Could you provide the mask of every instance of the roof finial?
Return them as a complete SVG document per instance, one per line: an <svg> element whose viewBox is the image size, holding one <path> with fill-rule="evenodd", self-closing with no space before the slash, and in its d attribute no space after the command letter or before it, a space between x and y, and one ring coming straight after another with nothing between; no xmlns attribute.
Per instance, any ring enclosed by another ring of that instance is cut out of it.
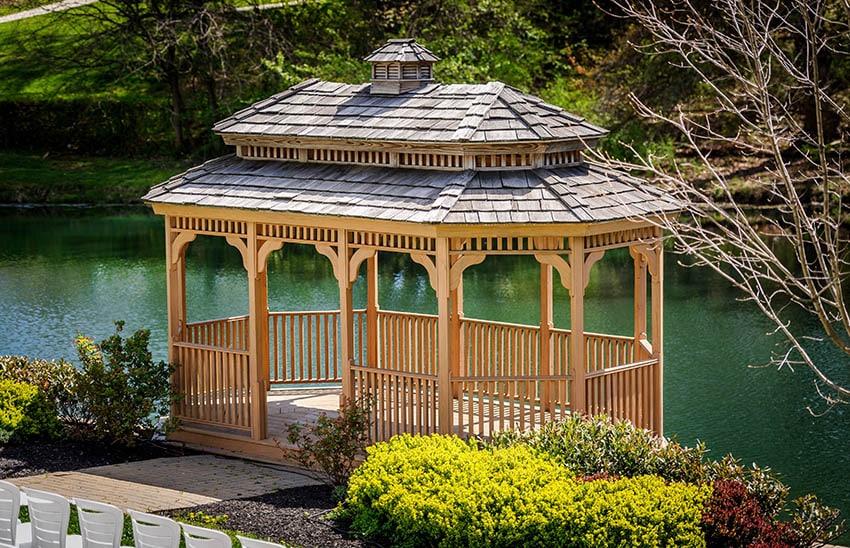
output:
<svg viewBox="0 0 850 548"><path fill-rule="evenodd" d="M364 59L372 64L371 94L399 95L418 88L425 84L433 81L433 74L432 65L441 59L411 38L391 39Z"/></svg>

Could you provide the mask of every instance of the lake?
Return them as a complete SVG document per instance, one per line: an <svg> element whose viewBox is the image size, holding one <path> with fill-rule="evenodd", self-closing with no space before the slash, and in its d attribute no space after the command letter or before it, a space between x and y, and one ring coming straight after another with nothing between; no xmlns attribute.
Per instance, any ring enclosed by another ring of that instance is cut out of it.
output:
<svg viewBox="0 0 850 548"><path fill-rule="evenodd" d="M665 274L665 434L689 446L702 439L716 459L730 452L747 464L754 462L779 472L795 495L812 492L850 517L850 411L846 406L827 409L818 398L808 369L751 368L768 362L777 341L765 335L772 328L752 304L735 300L740 295L719 277L704 269L685 268L668 252ZM0 209L0 354L75 360L73 340L80 333L101 341L114 331L113 320L126 320L126 330L151 329L151 349L156 359L166 358L166 283L163 221L145 208ZM539 316L539 265L528 257L489 258L463 275L466 317L536 324ZM238 252L218 239L200 237L188 247L188 313L190 321L247 313L247 283ZM269 302L272 311L338 309L338 292L329 261L307 246L286 245L269 260ZM610 253L593 268L586 301L587 330L614 334L630 334L632 319L632 269L628 253ZM436 303L423 268L400 255L387 254L380 257L380 304L383 309L436 313ZM847 359L827 344L813 345L812 351L827 370L839 371ZM567 291L556 285L556 326L568 326ZM355 284L355 307L365 303L365 283ZM803 330L817 336L818 326L799 318ZM826 414L816 417L807 408ZM850 545L850 534L841 540Z"/></svg>

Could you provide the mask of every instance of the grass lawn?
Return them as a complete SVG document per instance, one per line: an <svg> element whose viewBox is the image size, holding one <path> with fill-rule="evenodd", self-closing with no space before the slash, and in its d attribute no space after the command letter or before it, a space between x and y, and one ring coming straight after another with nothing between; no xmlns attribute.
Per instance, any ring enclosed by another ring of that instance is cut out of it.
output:
<svg viewBox="0 0 850 548"><path fill-rule="evenodd" d="M63 204L114 204L139 203L141 196L151 187L190 167L175 160L149 160L106 158L86 158L67 156L55 157L5 151L0 151L0 203L40 204L44 203Z"/></svg>

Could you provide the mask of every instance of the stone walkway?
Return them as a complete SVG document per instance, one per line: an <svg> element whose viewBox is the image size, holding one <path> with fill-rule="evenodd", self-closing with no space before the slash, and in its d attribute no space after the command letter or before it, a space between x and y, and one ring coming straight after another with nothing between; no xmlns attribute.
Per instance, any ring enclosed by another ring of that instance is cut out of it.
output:
<svg viewBox="0 0 850 548"><path fill-rule="evenodd" d="M213 455L197 455L181 457L164 458L84 469L72 472L61 472L35 476L7 479L14 484L61 494L68 498L81 498L111 503L123 509L132 509L149 512L188 507L231 499L246 498L292 487L319 484L301 470L284 466L259 463Z"/></svg>

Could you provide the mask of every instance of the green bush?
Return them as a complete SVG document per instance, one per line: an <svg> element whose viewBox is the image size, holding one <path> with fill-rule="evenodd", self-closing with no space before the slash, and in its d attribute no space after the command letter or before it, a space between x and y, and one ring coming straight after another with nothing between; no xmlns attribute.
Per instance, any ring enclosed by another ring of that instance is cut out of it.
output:
<svg viewBox="0 0 850 548"><path fill-rule="evenodd" d="M57 415L63 420L68 417L74 404L73 388L77 372L75 367L70 363L64 360L54 360L50 361L22 356L0 356L0 379L7 379L22 382L36 386L53 406Z"/></svg>
<svg viewBox="0 0 850 548"><path fill-rule="evenodd" d="M594 547L617 546L704 546L700 518L710 494L710 488L666 483L662 479L650 477L588 481L577 479L565 467L522 444L504 448L483 449L454 437L434 435L426 437L404 435L368 448L368 458L352 475L342 517L352 520L352 528L371 538L390 541L394 546L581 546Z"/></svg>
<svg viewBox="0 0 850 548"><path fill-rule="evenodd" d="M77 401L73 423L76 435L115 443L131 445L140 437L149 437L154 431L161 416L167 415L177 395L171 392L170 378L175 366L164 361L154 362L148 347L150 334L149 330L140 329L125 340L121 335L124 323L116 320L116 333L97 345L91 340L81 335L76 338L77 351L82 365L75 382L75 397Z"/></svg>
<svg viewBox="0 0 850 548"><path fill-rule="evenodd" d="M684 447L674 441L659 437L649 431L636 428L627 421L613 422L605 416L588 417L575 414L560 422L550 423L535 431L506 431L495 434L489 444L493 447L509 447L526 445L555 459L566 468L584 476L596 475L630 477L649 475L657 476L669 482L684 482L695 485L708 484L723 485L720 495L724 495L728 484L740 485L745 494L736 494L748 504L711 505L704 519L705 524L734 522L746 525L732 532L747 532L767 530L788 530L787 537L797 539L795 546L810 546L838 537L844 529L837 510L824 506L812 495L794 501L792 509L787 504L789 489L770 469L756 466L745 467L730 454L719 460L707 460L705 447L702 443L693 448ZM787 512L792 518L783 524L781 517ZM735 538L739 545L746 545L746 538ZM758 507L758 520L754 519L754 505Z"/></svg>
<svg viewBox="0 0 850 548"><path fill-rule="evenodd" d="M647 430L639 429L625 421L613 422L603 415L590 417L574 414L561 421L548 423L538 430L521 432L517 431L503 431L495 434L491 442L494 447L505 447L517 444L526 444L549 455L569 469L580 475L588 476L602 474L622 476L657 475L669 481L680 481L695 483L706 479L703 467L706 451L704 445L700 444L693 448L684 447L674 441L664 439Z"/></svg>
<svg viewBox="0 0 850 548"><path fill-rule="evenodd" d="M0 443L14 442L47 438L52 439L62 435L62 425L58 420L52 406L36 386L3 378L0 382Z"/></svg>

